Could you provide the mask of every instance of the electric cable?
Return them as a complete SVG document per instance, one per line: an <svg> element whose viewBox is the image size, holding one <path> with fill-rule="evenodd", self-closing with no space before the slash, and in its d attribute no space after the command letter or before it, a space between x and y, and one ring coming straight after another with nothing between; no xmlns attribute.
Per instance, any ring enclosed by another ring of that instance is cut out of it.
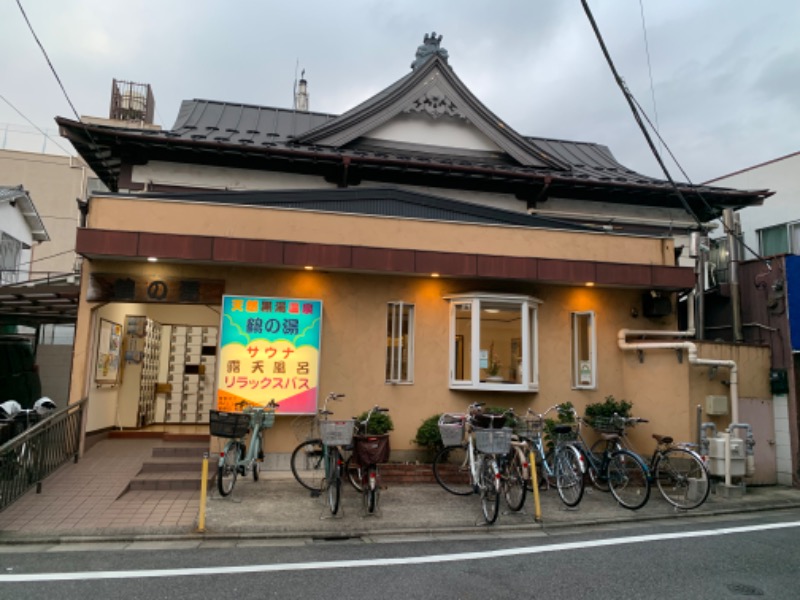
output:
<svg viewBox="0 0 800 600"><path fill-rule="evenodd" d="M633 115L655 158L687 213L694 219L698 226L702 228L702 222L693 210L675 182L672 178L642 120L635 104L631 98L631 94L624 81L619 75L586 0L581 0L585 12L616 82L622 91Z"/></svg>
<svg viewBox="0 0 800 600"><path fill-rule="evenodd" d="M16 112L41 134L50 141L67 154L71 156L74 155L68 150L67 150L34 123L13 104L0 93L0 98L10 107Z"/></svg>

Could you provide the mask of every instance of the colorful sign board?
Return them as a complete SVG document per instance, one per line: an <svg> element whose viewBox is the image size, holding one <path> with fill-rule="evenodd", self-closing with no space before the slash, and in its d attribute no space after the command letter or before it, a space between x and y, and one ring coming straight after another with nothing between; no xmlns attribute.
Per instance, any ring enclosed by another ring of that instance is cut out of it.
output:
<svg viewBox="0 0 800 600"><path fill-rule="evenodd" d="M322 304L321 300L223 295L217 380L217 409L229 411L240 410L241 404L263 406L273 400L279 404L278 412L284 414L316 414L319 381Z"/></svg>

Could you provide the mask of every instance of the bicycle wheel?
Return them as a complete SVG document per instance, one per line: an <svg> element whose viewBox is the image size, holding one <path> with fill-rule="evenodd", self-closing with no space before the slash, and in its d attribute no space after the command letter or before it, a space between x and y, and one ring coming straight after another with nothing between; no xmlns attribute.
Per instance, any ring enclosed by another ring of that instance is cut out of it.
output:
<svg viewBox="0 0 800 600"><path fill-rule="evenodd" d="M655 467L655 480L659 490L666 501L678 508L686 510L697 508L706 501L710 490L708 470L703 462L697 454L684 448L671 448L660 454Z"/></svg>
<svg viewBox="0 0 800 600"><path fill-rule="evenodd" d="M596 464L602 464L603 458L603 454L607 448L609 452L622 449L620 445L616 442L603 439L599 439L592 445L590 450L595 460ZM594 487L601 491L606 492L611 491L607 479L602 479L596 469L588 469L590 480Z"/></svg>
<svg viewBox="0 0 800 600"><path fill-rule="evenodd" d="M362 492L362 469L352 454L345 463L345 472L348 480L352 487L358 492Z"/></svg>
<svg viewBox="0 0 800 600"><path fill-rule="evenodd" d="M341 487L341 465L339 459L338 452L335 447L330 447L327 458L328 464L327 470L328 474L327 488L328 496L328 502L331 514L336 515L339 511Z"/></svg>
<svg viewBox="0 0 800 600"><path fill-rule="evenodd" d="M576 507L580 502L583 495L585 486L582 467L576 450L570 446L565 446L555 450L554 461L554 466L557 491L563 503L569 507Z"/></svg>
<svg viewBox="0 0 800 600"><path fill-rule="evenodd" d="M622 507L634 510L638 509L645 505L649 498L650 490L647 468L639 457L626 449L614 451L610 458L607 469L608 482L612 493Z"/></svg>
<svg viewBox="0 0 800 600"><path fill-rule="evenodd" d="M482 462L480 472L480 493L482 513L487 524L492 524L496 521L499 511L500 496L498 487L496 459L491 456L484 456Z"/></svg>
<svg viewBox="0 0 800 600"><path fill-rule="evenodd" d="M515 512L521 510L525 502L527 490L526 483L526 470L525 465L527 461L522 459L520 451L512 450L510 457L505 463L502 481L505 500L510 510Z"/></svg>
<svg viewBox="0 0 800 600"><path fill-rule="evenodd" d="M452 447L446 447L439 451L433 461L433 470L436 481L447 491L455 495L469 495L475 493L475 489L471 479L469 459L466 446L456 446Z"/></svg>
<svg viewBox="0 0 800 600"><path fill-rule="evenodd" d="M324 450L321 439L314 439L303 442L296 447L292 453L290 462L291 470L295 478L302 486L311 491L317 493L323 490L325 479Z"/></svg>
<svg viewBox="0 0 800 600"><path fill-rule="evenodd" d="M221 496L227 496L233 491L238 473L238 462L242 455L241 446L238 442L230 442L226 447L224 456L221 463L218 467L217 480L217 484L218 490Z"/></svg>
<svg viewBox="0 0 800 600"><path fill-rule="evenodd" d="M368 514L374 514L377 508L379 492L378 479L378 469L377 465L371 465L366 468L366 475L363 486L363 491L364 505L365 509Z"/></svg>

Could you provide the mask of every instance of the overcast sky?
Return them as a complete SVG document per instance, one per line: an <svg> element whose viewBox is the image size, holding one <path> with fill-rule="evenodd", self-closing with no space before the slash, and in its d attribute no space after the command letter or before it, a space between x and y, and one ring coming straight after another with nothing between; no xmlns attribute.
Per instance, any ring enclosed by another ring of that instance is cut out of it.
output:
<svg viewBox="0 0 800 600"><path fill-rule="evenodd" d="M156 100L156 122L168 129L173 125L182 99L198 98L290 108L298 63L309 83L311 110L339 114L405 76L425 33L440 33L456 74L487 107L523 135L595 142L608 145L620 162L644 174L662 176L610 71L579 0L322 0L19 0L79 115L108 116L112 78L151 84ZM690 179L697 183L800 150L800 1L786 0L588 0L620 75L654 122ZM0 148L59 151L50 141L46 146L25 119L54 133L54 116L75 117L15 0L0 0ZM674 178L684 180L673 163L668 164ZM72 151L68 142L58 137L57 143Z"/></svg>

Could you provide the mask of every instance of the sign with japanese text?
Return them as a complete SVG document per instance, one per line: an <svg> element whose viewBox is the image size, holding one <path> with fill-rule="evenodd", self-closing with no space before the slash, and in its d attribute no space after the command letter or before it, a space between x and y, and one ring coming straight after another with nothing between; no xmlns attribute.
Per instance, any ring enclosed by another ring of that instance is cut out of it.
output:
<svg viewBox="0 0 800 600"><path fill-rule="evenodd" d="M322 302L318 300L237 296L224 295L222 305L217 385L217 409L227 411L241 410L241 402L251 405L263 406L273 400L279 404L278 412L282 414L316 414L319 375L322 310Z"/></svg>

